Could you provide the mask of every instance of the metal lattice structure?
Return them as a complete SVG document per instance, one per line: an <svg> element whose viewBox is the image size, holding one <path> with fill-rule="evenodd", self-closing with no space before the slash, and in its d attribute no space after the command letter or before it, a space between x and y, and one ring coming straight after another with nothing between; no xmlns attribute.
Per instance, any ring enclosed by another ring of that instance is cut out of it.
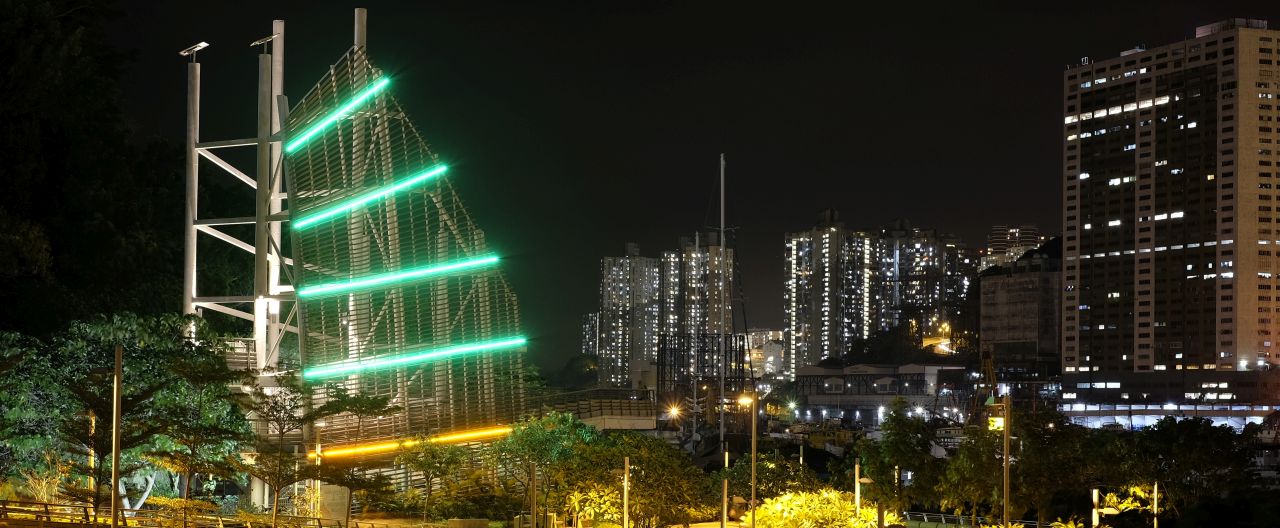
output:
<svg viewBox="0 0 1280 528"><path fill-rule="evenodd" d="M342 444L464 430L513 422L523 407L523 347L517 301L485 239L447 178L447 169L393 98L389 77L371 62L360 44L348 51L292 110L287 121L286 180L289 189L293 259L304 264L297 270L304 374L309 380L346 387L351 392L389 397L402 411L390 416L360 420L350 414L333 417L316 433L323 444ZM323 404L327 391L320 390L315 405Z"/></svg>

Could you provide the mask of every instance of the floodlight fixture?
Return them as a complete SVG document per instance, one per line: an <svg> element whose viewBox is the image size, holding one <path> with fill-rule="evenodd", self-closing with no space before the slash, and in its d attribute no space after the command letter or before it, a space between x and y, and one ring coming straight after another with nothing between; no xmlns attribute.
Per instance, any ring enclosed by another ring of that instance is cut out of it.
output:
<svg viewBox="0 0 1280 528"><path fill-rule="evenodd" d="M195 63L197 52L209 47L209 43L202 41L179 52L180 56L190 56Z"/></svg>
<svg viewBox="0 0 1280 528"><path fill-rule="evenodd" d="M251 47L259 45L264 45L272 41L280 35L279 33L275 33L266 37L264 37L255 41L250 44Z"/></svg>

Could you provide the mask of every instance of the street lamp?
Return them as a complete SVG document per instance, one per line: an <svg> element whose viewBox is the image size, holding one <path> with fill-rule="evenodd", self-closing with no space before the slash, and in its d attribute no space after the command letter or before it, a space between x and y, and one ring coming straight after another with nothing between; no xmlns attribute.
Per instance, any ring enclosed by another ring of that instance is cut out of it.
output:
<svg viewBox="0 0 1280 528"><path fill-rule="evenodd" d="M757 410L757 399L754 394L743 394L738 400L739 405L751 405L751 493L750 504L752 515L752 528L756 527L756 493L757 489L756 474L757 452L757 425L758 421Z"/></svg>

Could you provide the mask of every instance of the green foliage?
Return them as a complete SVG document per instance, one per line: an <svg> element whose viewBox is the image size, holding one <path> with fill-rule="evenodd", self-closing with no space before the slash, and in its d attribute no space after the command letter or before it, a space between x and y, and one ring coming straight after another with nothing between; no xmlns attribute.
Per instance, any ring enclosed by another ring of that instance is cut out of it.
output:
<svg viewBox="0 0 1280 528"><path fill-rule="evenodd" d="M931 426L921 417L908 416L908 405L904 399L898 397L890 405L881 428L881 440L862 439L857 446L858 455L862 457L864 473L876 483L864 487L864 493L873 500L884 502L896 511L904 511L912 504L936 504L936 484L943 471L944 462L932 456L931 449L935 434ZM902 485L908 471L913 477L911 485Z"/></svg>
<svg viewBox="0 0 1280 528"><path fill-rule="evenodd" d="M967 430L965 438L946 464L946 469L936 487L941 499L941 506L962 515L966 510L974 521L984 511L994 511L999 504L1003 479L1003 467L1001 455L1001 436L996 432L989 431L984 428L973 427Z"/></svg>
<svg viewBox="0 0 1280 528"><path fill-rule="evenodd" d="M1138 467L1130 486L1159 481L1161 485L1161 509L1175 512L1206 499L1246 489L1252 484L1250 468L1252 452L1250 445L1228 426L1213 426L1211 421L1205 418L1185 418L1167 417L1137 434L1136 449L1130 453L1136 460Z"/></svg>
<svg viewBox="0 0 1280 528"><path fill-rule="evenodd" d="M659 439L632 432L622 432L608 435L584 444L575 456L553 465L547 473L555 486L554 503L567 514L573 512L574 505L588 508L602 519L612 519L614 496L621 501L624 459L630 457L631 467L629 504L633 523L640 528L664 526L692 521L702 507L710 488L706 475L692 464L686 454Z"/></svg>
<svg viewBox="0 0 1280 528"><path fill-rule="evenodd" d="M396 463L404 465L407 469L420 473L426 483L425 491L422 495L422 501L423 511L430 507L435 479L440 478L446 480L456 475L459 470L467 459L468 455L466 448L455 445L447 445L430 442L426 437L418 437L416 443L397 456Z"/></svg>
<svg viewBox="0 0 1280 528"><path fill-rule="evenodd" d="M599 434L596 429L580 421L572 414L552 411L541 417L528 419L514 425L511 434L493 443L490 447L491 462L513 477L529 491L528 503L531 508L538 500L531 485L538 473L552 473L554 465L573 459L582 447L598 438ZM545 502L553 487L543 483L541 502Z"/></svg>
<svg viewBox="0 0 1280 528"><path fill-rule="evenodd" d="M0 306L0 327L44 337L68 321L123 309L152 315L180 308L182 239L170 227L181 223L183 187L180 175L183 153L174 141L138 145L120 115L117 79L124 73L124 55L110 45L103 28L116 9L108 2L77 3L64 0L12 0L0 3L0 59L7 82L0 83L0 172L6 187L0 198L0 288L8 301Z"/></svg>
<svg viewBox="0 0 1280 528"><path fill-rule="evenodd" d="M1017 459L1011 471L1012 488L1018 490L1011 499L1011 511L1035 510L1039 522L1047 523L1052 517L1055 498L1066 495L1080 494L1089 488L1088 475L1095 470L1086 469L1096 463L1086 453L1086 438L1090 431L1082 427L1071 424L1058 412L1051 410L1025 414L1017 413L1013 418L1012 433L1019 438Z"/></svg>
<svg viewBox="0 0 1280 528"><path fill-rule="evenodd" d="M759 454L756 466L757 478L757 501L787 493L807 491L814 491L822 487L817 475L812 470L796 461L777 454ZM712 480L717 483L728 477L730 495L749 499L751 487L751 458L747 456L736 460L731 468L719 470Z"/></svg>
<svg viewBox="0 0 1280 528"><path fill-rule="evenodd" d="M321 415L335 415L345 413L349 413L357 417L357 433L359 434L362 430L364 420L398 412L400 407L390 404L391 396L378 396L352 392L342 385L330 384L326 387L328 400L322 408L316 411Z"/></svg>
<svg viewBox="0 0 1280 528"><path fill-rule="evenodd" d="M226 368L223 356L223 341L198 318L186 316L141 317L123 314L87 322L74 322L66 330L46 340L5 336L0 342L7 350L2 357L18 358L11 376L3 376L4 391L0 391L3 442L14 456L15 468L33 475L50 465L31 455L53 451L70 469L61 481L60 495L68 499L102 506L109 498L114 350L119 347L123 350L121 464L122 481L153 462L185 475L188 487L192 474L229 474L230 468L223 461L228 454L236 452L250 430L242 412L233 403L226 385L239 376ZM150 492L147 487L136 499L140 500Z"/></svg>
<svg viewBox="0 0 1280 528"><path fill-rule="evenodd" d="M751 525L753 515L757 526L764 528L869 528L877 526L877 510L869 504L863 504L860 515L852 494L838 491L829 488L813 492L800 492L783 494L765 501L756 511L748 514L742 521L743 526ZM901 519L893 512L885 512L885 524L901 524Z"/></svg>

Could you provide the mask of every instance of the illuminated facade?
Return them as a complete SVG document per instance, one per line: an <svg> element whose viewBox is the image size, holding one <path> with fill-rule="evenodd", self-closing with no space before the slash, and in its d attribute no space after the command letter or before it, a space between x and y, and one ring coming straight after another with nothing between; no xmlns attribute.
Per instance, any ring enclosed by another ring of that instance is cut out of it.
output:
<svg viewBox="0 0 1280 528"><path fill-rule="evenodd" d="M1187 415L1183 406L1211 408L1220 402L1276 401L1275 391L1259 390L1262 372L1280 363L1279 286L1280 207L1276 206L1280 161L1277 96L1280 92L1280 31L1268 30L1266 21L1235 19L1197 28L1194 38L1150 49L1128 50L1118 57L1071 67L1064 73L1063 179L1064 272L1061 302L1063 399L1079 418L1117 420L1139 426L1166 407ZM1214 410L1214 420L1253 420L1252 411ZM1084 403L1120 402L1131 411L1096 411Z"/></svg>
<svg viewBox="0 0 1280 528"><path fill-rule="evenodd" d="M628 244L626 257L604 257L601 267L600 306L595 334L589 337L584 326L583 351L599 356L599 383L603 387L626 387L630 385L630 370L633 361L657 362L660 336L720 334L722 328L731 333L733 327L732 294L734 286L732 267L733 250L725 251L726 259L721 258L722 252L713 234L709 236L699 234L692 241L683 238L680 250L664 252L660 258L642 257L634 244ZM727 263L731 270L723 276L725 295L721 295L721 273Z"/></svg>
<svg viewBox="0 0 1280 528"><path fill-rule="evenodd" d="M454 176L418 132L395 100L396 82L370 62L362 45L356 44L293 108L288 118L285 164L293 258L300 263L294 277L300 313L302 374L308 381L344 387L354 393L386 397L401 410L384 417L361 419L347 414L330 417L316 432L320 443L346 445L382 442L425 434L445 435L511 423L524 408L523 353L527 342L521 333L518 303L504 276L500 256L487 245L484 232L475 224L448 179ZM327 391L317 390L315 406L325 403Z"/></svg>
<svg viewBox="0 0 1280 528"><path fill-rule="evenodd" d="M1010 226L998 225L992 227L987 237L987 244L986 253L982 256L980 269L984 270L993 266L1005 266L1015 261L1025 253L1043 244L1047 239L1040 234L1038 227L1033 225Z"/></svg>
<svg viewBox="0 0 1280 528"><path fill-rule="evenodd" d="M969 294L969 289L977 274L977 260L956 237L914 228L904 221L872 233L850 230L838 221L835 211L824 211L822 223L807 231L791 233L786 236L784 299L784 337L789 373L829 357L839 357L858 350L858 343L881 331L906 326L919 339L929 336L947 334Z"/></svg>
<svg viewBox="0 0 1280 528"><path fill-rule="evenodd" d="M905 221L899 221L891 226L881 229L875 241L879 272L878 278L879 328L886 329L905 326L918 338L933 335L942 335L951 321L955 319L966 299L977 272L978 260L958 238L931 230L915 228Z"/></svg>
<svg viewBox="0 0 1280 528"><path fill-rule="evenodd" d="M767 393L776 385L793 379L790 370L790 364L786 352L785 332L780 330L751 329L747 333L747 350L753 372L752 377L760 380L758 387L761 392Z"/></svg>
<svg viewBox="0 0 1280 528"><path fill-rule="evenodd" d="M876 242L869 234L847 230L832 210L824 211L822 223L810 230L786 235L786 251L784 295L785 339L789 364L784 369L791 375L800 367L813 364L827 357L842 357L851 347L854 340L867 338L877 330L875 288L877 281Z"/></svg>
<svg viewBox="0 0 1280 528"><path fill-rule="evenodd" d="M626 256L602 258L601 266L600 300L596 349L599 365L599 382L602 387L628 387L630 383L629 369L632 361L638 360L655 361L657 357L658 337L660 325L661 268L659 259L640 256L638 247L634 244L627 244Z"/></svg>

